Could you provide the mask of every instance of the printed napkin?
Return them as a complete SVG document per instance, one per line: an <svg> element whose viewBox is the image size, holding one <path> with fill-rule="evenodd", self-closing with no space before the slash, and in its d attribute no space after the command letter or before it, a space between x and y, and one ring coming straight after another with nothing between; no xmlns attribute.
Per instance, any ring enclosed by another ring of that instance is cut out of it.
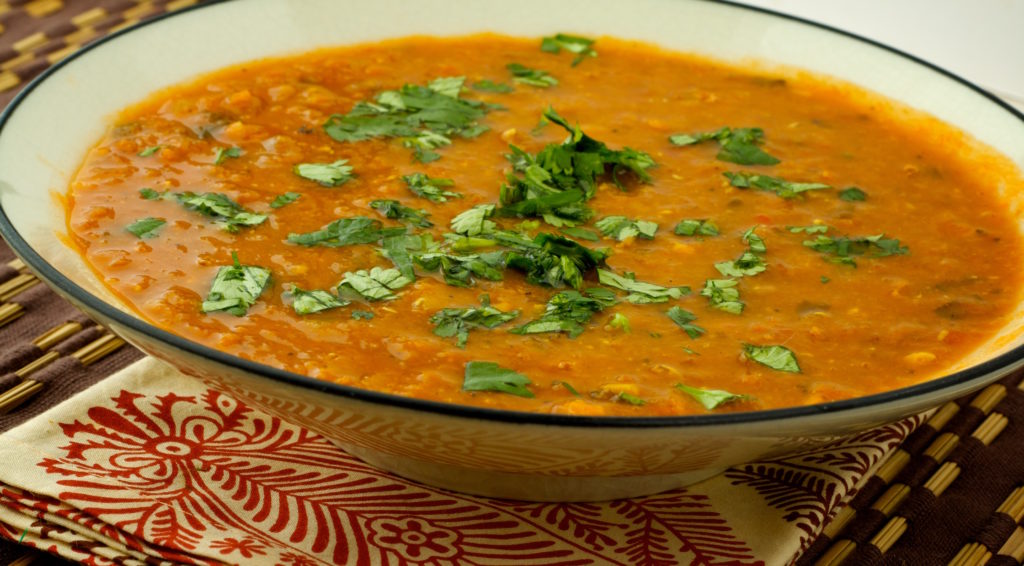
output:
<svg viewBox="0 0 1024 566"><path fill-rule="evenodd" d="M318 435L240 402L213 383L189 377L154 359L144 359L0 436L0 500L0 535L86 564L274 564L297 566L320 564L784 564L792 562L880 463L924 420L920 417L872 430L802 455L741 466L694 486L643 498L597 503L535 503L481 498L428 487L386 473L356 459Z"/></svg>

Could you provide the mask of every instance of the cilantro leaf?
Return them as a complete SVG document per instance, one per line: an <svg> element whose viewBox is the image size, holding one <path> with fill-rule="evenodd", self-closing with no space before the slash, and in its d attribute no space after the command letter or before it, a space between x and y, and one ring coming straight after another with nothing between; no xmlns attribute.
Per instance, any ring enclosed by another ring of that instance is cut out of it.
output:
<svg viewBox="0 0 1024 566"><path fill-rule="evenodd" d="M292 299L292 306L295 312L300 315L304 315L311 314L348 305L350 301L340 298L325 290L313 290L309 291L303 290L297 287L294 287L287 293Z"/></svg>
<svg viewBox="0 0 1024 566"><path fill-rule="evenodd" d="M211 193L197 194L190 192L174 194L179 203L189 210L195 211L205 216L214 218L223 229L229 232L237 232L240 227L254 226L262 223L267 219L266 215L253 212L246 209L225 195L218 193Z"/></svg>
<svg viewBox="0 0 1024 566"><path fill-rule="evenodd" d="M413 282L412 280L404 276L396 269L383 269L379 267L375 267L370 270L361 270L354 272L346 272L343 279L337 288L339 296L350 296L354 293L358 296L368 301L393 300L398 296L393 292Z"/></svg>
<svg viewBox="0 0 1024 566"><path fill-rule="evenodd" d="M707 332L702 327L692 324L690 324L698 318L693 313L677 306L674 306L666 311L666 315L682 329L691 339L695 339Z"/></svg>
<svg viewBox="0 0 1024 566"><path fill-rule="evenodd" d="M356 244L374 243L387 237L403 235L406 229L402 227L394 228L381 228L381 221L363 217L352 217L335 220L319 230L307 233L290 233L286 239L290 243L307 246L339 247Z"/></svg>
<svg viewBox="0 0 1024 566"><path fill-rule="evenodd" d="M161 145L154 145L156 146L151 146L139 151L137 155L140 157L148 157L153 155L157 153L162 147Z"/></svg>
<svg viewBox="0 0 1024 566"><path fill-rule="evenodd" d="M790 182L780 178L761 175L748 172L724 172L723 174L729 181L732 186L743 189L751 187L774 193L783 198L791 199L806 191L827 189L832 188L828 185L819 183L802 183Z"/></svg>
<svg viewBox="0 0 1024 566"><path fill-rule="evenodd" d="M708 410L713 410L724 404L750 399L750 397L745 395L734 394L727 391L714 389L701 388L688 386L678 382L674 387L680 391L690 396Z"/></svg>
<svg viewBox="0 0 1024 566"><path fill-rule="evenodd" d="M469 361L465 367L463 389L467 391L488 391L508 393L522 397L531 398L535 395L526 386L532 384L528 377L510 369L504 368L493 362Z"/></svg>
<svg viewBox="0 0 1024 566"><path fill-rule="evenodd" d="M352 310L350 315L352 319L357 320L370 320L375 317L374 313L370 311Z"/></svg>
<svg viewBox="0 0 1024 566"><path fill-rule="evenodd" d="M826 233L829 229L828 226L822 225L811 225L809 226L788 226L787 229L792 233L822 234Z"/></svg>
<svg viewBox="0 0 1024 566"><path fill-rule="evenodd" d="M559 230L563 233L569 236L580 239L590 241L599 241L600 236L592 231L584 228L574 227L566 227Z"/></svg>
<svg viewBox="0 0 1024 566"><path fill-rule="evenodd" d="M609 322L609 326L612 328L618 329L625 333L631 333L631 328L628 317L620 313L615 313L612 318Z"/></svg>
<svg viewBox="0 0 1024 566"><path fill-rule="evenodd" d="M803 245L825 255L827 260L834 263L844 264L856 267L855 256L866 256L876 258L909 254L909 250L906 246L902 246L899 240L890 238L885 238L883 234L868 236L857 236L853 237L843 236L835 238L819 234L815 239L803 241Z"/></svg>
<svg viewBox="0 0 1024 566"><path fill-rule="evenodd" d="M680 146L691 145L711 140L717 140L720 146L720 152L716 156L718 160L744 165L772 165L780 163L779 159L769 154L760 148L765 133L759 128L735 128L723 127L716 131L691 134L676 134L668 137L672 144Z"/></svg>
<svg viewBox="0 0 1024 566"><path fill-rule="evenodd" d="M219 165L229 158L239 158L242 154L242 149L238 147L230 147L226 148L222 147L218 147L215 151L214 165Z"/></svg>
<svg viewBox="0 0 1024 566"><path fill-rule="evenodd" d="M126 230L141 239L148 238L156 236L159 231L167 222L163 219L151 217L147 217L133 222L125 227Z"/></svg>
<svg viewBox="0 0 1024 566"><path fill-rule="evenodd" d="M542 70L528 68L518 63L510 63L505 66L512 75L514 82L528 85L540 88L547 88L559 84L558 80L546 71Z"/></svg>
<svg viewBox="0 0 1024 566"><path fill-rule="evenodd" d="M559 33L555 35L542 38L541 50L545 52L556 54L560 53L563 49L576 55L571 64L574 68L587 57L596 57L597 54L592 47L596 41L588 38L566 34Z"/></svg>
<svg viewBox="0 0 1024 566"><path fill-rule="evenodd" d="M745 305L739 298L738 282L734 279L710 279L705 281L705 285L700 294L708 298L710 305L714 308L738 315L742 313Z"/></svg>
<svg viewBox="0 0 1024 566"><path fill-rule="evenodd" d="M386 218L406 221L415 226L422 228L428 228L435 225L426 218L430 215L427 211L414 209L403 205L398 200L382 199L370 202L370 207L376 210Z"/></svg>
<svg viewBox="0 0 1024 566"><path fill-rule="evenodd" d="M781 371L795 373L800 373L801 371L794 353L786 347L779 345L762 346L750 344L744 344L744 352L746 356L755 361L776 370Z"/></svg>
<svg viewBox="0 0 1024 566"><path fill-rule="evenodd" d="M748 244L748 249L738 259L716 263L715 267L723 276L734 277L753 276L765 271L767 266L762 256L766 251L766 247L762 238L755 233L756 227L751 227L742 236L743 241Z"/></svg>
<svg viewBox="0 0 1024 566"><path fill-rule="evenodd" d="M294 192L287 192L277 196L271 203L270 206L275 209L283 207L298 200L301 196L301 194Z"/></svg>
<svg viewBox="0 0 1024 566"><path fill-rule="evenodd" d="M473 88L482 92L505 93L509 93L514 91L513 87L504 83L497 83L493 81L484 79L476 82L472 86Z"/></svg>
<svg viewBox="0 0 1024 566"><path fill-rule="evenodd" d="M480 278L496 281L503 279L503 252L494 252L481 254L457 255L440 252L429 252L412 255L413 261L423 269L427 271L440 271L446 283L453 286L464 287L469 287L475 284L475 278Z"/></svg>
<svg viewBox="0 0 1024 566"><path fill-rule="evenodd" d="M617 303L612 293L602 289L588 289L583 293L573 290L562 291L553 296L547 303L545 312L541 317L508 331L514 334L531 334L557 332L566 332L570 338L574 338L584 331L584 324L590 321L593 315Z"/></svg>
<svg viewBox="0 0 1024 566"><path fill-rule="evenodd" d="M355 177L352 173L353 167L346 165L349 161L345 159L340 159L332 163L304 163L296 165L293 170L295 174L306 179L318 182L320 185L328 187L336 187L342 185Z"/></svg>
<svg viewBox="0 0 1024 566"><path fill-rule="evenodd" d="M139 191L140 197L146 200L156 200L161 198L163 194L151 188L141 188Z"/></svg>
<svg viewBox="0 0 1024 566"><path fill-rule="evenodd" d="M463 194L453 191L445 190L446 187L450 187L455 184L451 179L435 178L431 178L421 173L416 173L402 177L411 192L420 197L425 198L433 202L446 202L448 198L463 198Z"/></svg>
<svg viewBox="0 0 1024 566"><path fill-rule="evenodd" d="M219 311L223 311L236 316L244 316L249 308L253 305L268 285L270 280L270 271L262 267L241 265L236 254L232 253L233 265L220 267L212 283L210 292L201 306L202 312L207 313Z"/></svg>
<svg viewBox="0 0 1024 566"><path fill-rule="evenodd" d="M504 312L490 305L489 295L481 295L481 307L455 308L446 308L434 314L430 319L430 323L435 325L434 334L441 337L456 337L456 345L460 348L465 348L470 330L481 328L492 329L514 319L519 315L519 311Z"/></svg>
<svg viewBox="0 0 1024 566"><path fill-rule="evenodd" d="M678 222L674 229L674 234L682 236L715 236L719 235L719 230L717 226L713 221L705 219L685 219Z"/></svg>
<svg viewBox="0 0 1024 566"><path fill-rule="evenodd" d="M411 280L415 280L413 258L409 251L421 252L434 246L431 235L425 235L400 235L385 237L382 241L382 254L393 262L401 274Z"/></svg>
<svg viewBox="0 0 1024 566"><path fill-rule="evenodd" d="M670 299L678 299L690 292L689 288L683 287L666 287L636 280L632 274L621 276L607 270L599 269L597 271L600 283L629 293L626 297L627 301L636 304L658 303L666 302Z"/></svg>
<svg viewBox="0 0 1024 566"><path fill-rule="evenodd" d="M493 221L488 220L493 214L496 207L492 204L483 204L464 211L453 218L450 223L450 227L454 232L468 236L474 236L493 231L496 225Z"/></svg>
<svg viewBox="0 0 1024 566"><path fill-rule="evenodd" d="M357 103L348 114L331 116L323 126L327 134L338 142L354 142L383 137L402 138L405 146L414 150L414 156L421 162L433 161L440 157L433 149L452 143L451 137L473 138L490 129L478 122L493 108L481 102L459 98L465 77L446 77L437 79L424 86L407 84L394 91L383 91L371 102L365 101Z"/></svg>
<svg viewBox="0 0 1024 566"><path fill-rule="evenodd" d="M620 392L615 398L615 400L621 402L636 406L642 406L646 404L646 401L629 393L625 392Z"/></svg>
<svg viewBox="0 0 1024 566"><path fill-rule="evenodd" d="M658 224L653 222L642 220L631 220L624 216L607 216L595 222L595 226L606 236L619 241L638 236L644 239L653 239L658 229Z"/></svg>
<svg viewBox="0 0 1024 566"><path fill-rule="evenodd" d="M850 187L840 191L838 195L841 200L850 202L859 201L865 201L867 198L867 194L859 188L855 187Z"/></svg>

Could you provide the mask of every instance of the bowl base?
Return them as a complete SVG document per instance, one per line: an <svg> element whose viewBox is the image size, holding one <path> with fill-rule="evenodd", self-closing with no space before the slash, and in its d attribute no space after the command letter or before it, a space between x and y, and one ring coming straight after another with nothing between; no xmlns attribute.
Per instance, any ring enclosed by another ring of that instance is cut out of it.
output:
<svg viewBox="0 0 1024 566"><path fill-rule="evenodd" d="M426 462L405 457L386 454L349 445L341 447L351 454L374 466L419 483L452 491L494 498L542 502L593 502L644 496L690 485L721 473L724 469L704 469L681 473L628 476L568 476L521 474L466 468L444 464Z"/></svg>

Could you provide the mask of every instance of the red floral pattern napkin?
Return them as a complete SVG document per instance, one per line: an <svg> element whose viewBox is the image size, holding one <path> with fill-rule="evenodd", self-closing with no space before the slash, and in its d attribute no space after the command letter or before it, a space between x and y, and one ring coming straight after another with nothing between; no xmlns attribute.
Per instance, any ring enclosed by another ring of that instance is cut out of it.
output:
<svg viewBox="0 0 1024 566"><path fill-rule="evenodd" d="M644 498L598 503L533 503L489 499L443 491L398 478L359 461L317 435L238 401L216 384L188 377L153 359L144 359L0 437L0 461L15 463L0 469L0 535L89 564L233 563L299 565L324 564L784 564L792 561L809 545L835 511L922 420L918 417L848 438L800 456L745 465L694 486Z"/></svg>

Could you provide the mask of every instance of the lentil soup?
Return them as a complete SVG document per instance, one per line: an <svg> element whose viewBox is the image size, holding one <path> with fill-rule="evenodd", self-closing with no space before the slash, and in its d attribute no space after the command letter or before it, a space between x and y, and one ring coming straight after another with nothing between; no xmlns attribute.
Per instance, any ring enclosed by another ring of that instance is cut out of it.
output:
<svg viewBox="0 0 1024 566"><path fill-rule="evenodd" d="M997 159L948 126L851 87L816 77L722 65L630 42L559 35L541 41L484 35L447 39L421 37L321 51L227 69L163 92L126 111L86 158L67 195L67 232L86 260L112 289L148 321L196 342L317 379L426 399L504 409L586 415L668 415L777 408L860 396L912 384L941 375L1005 324L1018 299L1022 253L1016 222L991 187L1000 182L1024 190L1021 178L997 178L985 164Z"/></svg>

